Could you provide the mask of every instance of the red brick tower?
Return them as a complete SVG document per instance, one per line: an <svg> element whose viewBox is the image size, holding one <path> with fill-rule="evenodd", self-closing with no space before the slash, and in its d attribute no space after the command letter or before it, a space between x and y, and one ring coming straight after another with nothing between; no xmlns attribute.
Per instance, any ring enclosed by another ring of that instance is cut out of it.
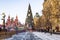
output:
<svg viewBox="0 0 60 40"><path fill-rule="evenodd" d="M18 25L18 16L16 16L16 18L14 22L15 22L15 25Z"/></svg>

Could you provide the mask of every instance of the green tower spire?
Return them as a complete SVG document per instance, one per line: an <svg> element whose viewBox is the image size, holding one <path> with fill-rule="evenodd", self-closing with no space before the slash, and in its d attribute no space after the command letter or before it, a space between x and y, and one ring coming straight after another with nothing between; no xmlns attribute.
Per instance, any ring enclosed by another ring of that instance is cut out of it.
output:
<svg viewBox="0 0 60 40"><path fill-rule="evenodd" d="M30 4L29 3L27 15L26 22L25 21L26 27L28 27L29 29L33 29L33 23L34 25L33 21L33 17Z"/></svg>

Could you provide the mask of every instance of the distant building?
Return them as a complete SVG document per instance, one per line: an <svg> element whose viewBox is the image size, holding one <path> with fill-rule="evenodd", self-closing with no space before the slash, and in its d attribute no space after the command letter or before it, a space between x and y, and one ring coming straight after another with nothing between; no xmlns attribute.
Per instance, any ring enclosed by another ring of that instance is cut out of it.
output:
<svg viewBox="0 0 60 40"><path fill-rule="evenodd" d="M10 18L10 17L9 15L5 25L6 27L6 29L11 30L9 29L14 30L17 28L21 27L23 25L19 22L18 17L17 15L15 21L14 18Z"/></svg>
<svg viewBox="0 0 60 40"><path fill-rule="evenodd" d="M37 30L41 29L40 28L40 16L37 12L36 15L34 17L34 28Z"/></svg>

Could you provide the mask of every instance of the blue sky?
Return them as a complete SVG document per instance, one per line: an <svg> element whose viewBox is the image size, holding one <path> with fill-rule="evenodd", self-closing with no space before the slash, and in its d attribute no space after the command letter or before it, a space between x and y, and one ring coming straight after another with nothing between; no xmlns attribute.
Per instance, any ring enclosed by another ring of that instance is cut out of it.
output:
<svg viewBox="0 0 60 40"><path fill-rule="evenodd" d="M25 23L25 20L27 13L29 3L30 3L33 15L33 17L36 13L37 12L40 14L38 15L42 15L43 3L45 1L41 0L0 0L0 14L1 14L4 12L6 15L6 21L9 14L12 18L13 16L15 20L15 16L18 15L19 20L21 23ZM2 16L0 15L0 25L2 22L1 20Z"/></svg>

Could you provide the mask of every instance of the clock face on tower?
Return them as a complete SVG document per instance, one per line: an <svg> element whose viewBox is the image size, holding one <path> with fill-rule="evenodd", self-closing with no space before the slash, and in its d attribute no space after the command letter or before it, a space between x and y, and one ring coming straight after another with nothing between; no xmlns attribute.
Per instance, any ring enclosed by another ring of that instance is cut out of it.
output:
<svg viewBox="0 0 60 40"><path fill-rule="evenodd" d="M30 10L29 11L30 13Z"/></svg>
<svg viewBox="0 0 60 40"><path fill-rule="evenodd" d="M30 16L30 14L27 15Z"/></svg>

